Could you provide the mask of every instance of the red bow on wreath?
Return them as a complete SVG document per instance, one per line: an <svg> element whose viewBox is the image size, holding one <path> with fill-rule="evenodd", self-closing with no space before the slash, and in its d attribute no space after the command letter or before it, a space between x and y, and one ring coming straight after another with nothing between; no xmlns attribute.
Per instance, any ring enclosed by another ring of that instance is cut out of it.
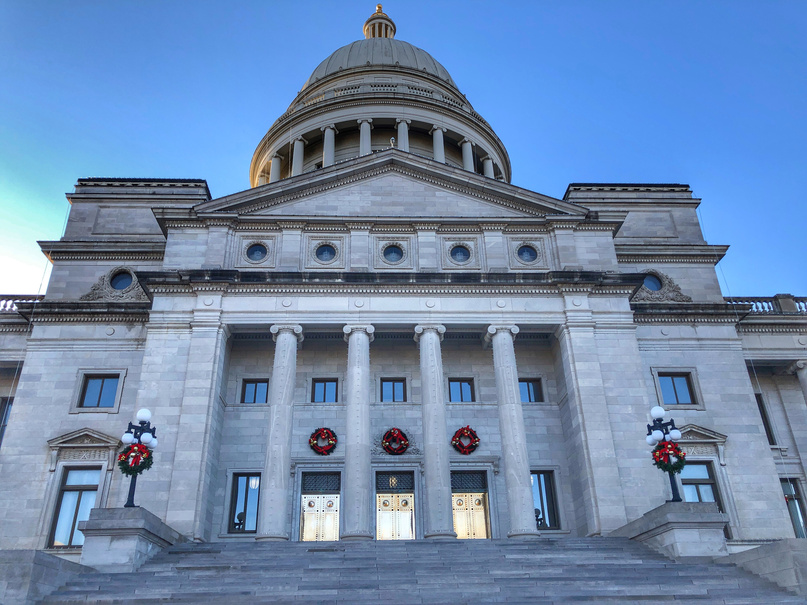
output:
<svg viewBox="0 0 807 605"><path fill-rule="evenodd" d="M334 432L330 429L326 427L320 427L311 434L309 441L309 445L313 451L320 455L329 455L335 448L338 440ZM324 444L320 445L320 441L324 441Z"/></svg>
<svg viewBox="0 0 807 605"><path fill-rule="evenodd" d="M128 446L121 452L117 458L119 470L124 474L130 476L137 475L151 467L153 463L153 457L148 447L142 444L135 443Z"/></svg>
<svg viewBox="0 0 807 605"><path fill-rule="evenodd" d="M682 451L678 445L671 441L663 441L658 443L652 453L655 466L665 472L680 473L686 463L686 453Z"/></svg>
<svg viewBox="0 0 807 605"><path fill-rule="evenodd" d="M478 446L481 441L475 431L468 425L457 430L452 438L451 443L452 445L460 454L467 455L471 454ZM463 438L468 439L468 443L463 442Z"/></svg>

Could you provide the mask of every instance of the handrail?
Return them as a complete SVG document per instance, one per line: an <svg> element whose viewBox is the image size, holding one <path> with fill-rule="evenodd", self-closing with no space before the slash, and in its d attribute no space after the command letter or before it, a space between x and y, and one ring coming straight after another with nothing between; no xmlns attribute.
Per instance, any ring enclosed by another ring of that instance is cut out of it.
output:
<svg viewBox="0 0 807 605"><path fill-rule="evenodd" d="M749 313L757 315L762 314L772 315L793 314L807 314L807 297L796 297L789 295L778 295L771 297L725 297L724 299L727 304L740 305L753 305Z"/></svg>
<svg viewBox="0 0 807 605"><path fill-rule="evenodd" d="M25 303L38 302L44 299L44 295L33 295L29 294L25 295L3 294L5 295L0 295L0 312L12 313L17 311L16 303Z"/></svg>

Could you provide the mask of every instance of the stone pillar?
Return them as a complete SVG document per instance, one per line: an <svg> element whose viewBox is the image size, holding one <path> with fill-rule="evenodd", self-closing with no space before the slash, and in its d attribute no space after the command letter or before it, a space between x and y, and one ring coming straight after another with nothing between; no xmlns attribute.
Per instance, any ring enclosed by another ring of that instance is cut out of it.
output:
<svg viewBox="0 0 807 605"><path fill-rule="evenodd" d="M362 156L370 154L372 150L371 147L371 139L372 119L362 119L357 121L360 126L360 151L359 155Z"/></svg>
<svg viewBox="0 0 807 605"><path fill-rule="evenodd" d="M535 510L532 494L530 470L514 346L513 341L519 330L516 325L490 325L484 340L492 346L498 402L499 420L502 443L502 465L505 477L510 525L509 538L537 537L539 533L536 528Z"/></svg>
<svg viewBox="0 0 807 605"><path fill-rule="evenodd" d="M348 360L344 394L345 394L347 426L345 444L345 471L343 511L343 522L341 528L340 539L347 540L373 539L371 506L373 489L371 463L370 398L371 389L369 346L373 339L374 326L370 325L346 325L343 329L345 339L348 343Z"/></svg>
<svg viewBox="0 0 807 605"><path fill-rule="evenodd" d="M294 139L292 163L292 176L296 176L302 174L303 169L304 151L304 147L307 143L307 141L304 137L300 136Z"/></svg>
<svg viewBox="0 0 807 605"><path fill-rule="evenodd" d="M297 349L303 338L301 325L292 324L277 324L271 326L270 330L276 343L273 368L270 385L269 402L271 406L269 431L264 469L261 477L259 514L257 540L288 540L290 536L289 525L291 445L293 401L296 373Z"/></svg>
<svg viewBox="0 0 807 605"><path fill-rule="evenodd" d="M273 155L270 168L269 182L272 183L277 181L281 179L281 165L283 157L277 153Z"/></svg>
<svg viewBox="0 0 807 605"><path fill-rule="evenodd" d="M322 167L332 166L335 161L335 136L338 132L334 124L330 124L322 127L321 130L323 133L323 152Z"/></svg>
<svg viewBox="0 0 807 605"><path fill-rule="evenodd" d="M489 178L494 178L494 166L492 158L490 156L486 156L482 159L483 167L483 175Z"/></svg>
<svg viewBox="0 0 807 605"><path fill-rule="evenodd" d="M433 135L433 159L438 162L445 163L444 139L443 134L446 130L446 129L434 124L429 134Z"/></svg>
<svg viewBox="0 0 807 605"><path fill-rule="evenodd" d="M790 365L789 369L796 374L805 400L807 402L807 360L799 360Z"/></svg>
<svg viewBox="0 0 807 605"><path fill-rule="evenodd" d="M421 397L422 422L423 428L425 503L424 513L425 527L424 538L457 538L453 526L453 516L450 474L450 447L446 421L443 369L440 343L445 332L445 326L432 324L415 326L415 341L419 343L420 353Z"/></svg>
<svg viewBox="0 0 807 605"><path fill-rule="evenodd" d="M409 139L408 134L410 121L412 120L399 118L395 121L397 122L398 144L398 148L402 151L409 152Z"/></svg>
<svg viewBox="0 0 807 605"><path fill-rule="evenodd" d="M463 138L460 143L462 154L463 168L464 170L474 172L473 149L474 143L467 138Z"/></svg>

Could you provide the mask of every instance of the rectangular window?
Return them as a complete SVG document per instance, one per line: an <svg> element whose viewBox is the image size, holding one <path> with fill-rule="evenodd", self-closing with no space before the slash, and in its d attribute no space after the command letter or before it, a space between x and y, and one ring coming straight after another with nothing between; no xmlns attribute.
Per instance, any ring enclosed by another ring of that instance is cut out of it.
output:
<svg viewBox="0 0 807 605"><path fill-rule="evenodd" d="M659 373L658 378L664 405L695 405L696 403L693 393L691 378L689 373Z"/></svg>
<svg viewBox="0 0 807 605"><path fill-rule="evenodd" d="M547 529L560 529L560 525L557 510L554 482L554 473L550 471L531 472L531 481L536 523L536 527L540 530Z"/></svg>
<svg viewBox="0 0 807 605"><path fill-rule="evenodd" d="M0 447L2 444L3 438L10 414L13 401L13 397L0 397Z"/></svg>
<svg viewBox="0 0 807 605"><path fill-rule="evenodd" d="M776 442L763 397L760 393L755 393L755 395L759 411L763 426L769 445L776 445Z"/></svg>
<svg viewBox="0 0 807 605"><path fill-rule="evenodd" d="M544 400L541 386L541 379L519 379L519 386L521 397L521 402L525 403L530 402L541 402Z"/></svg>
<svg viewBox="0 0 807 605"><path fill-rule="evenodd" d="M449 402L474 402L474 392L473 379L449 379Z"/></svg>
<svg viewBox="0 0 807 605"><path fill-rule="evenodd" d="M337 402L337 395L338 397L337 386L338 382L337 379L312 379L312 394L311 401L314 402L328 403Z"/></svg>
<svg viewBox="0 0 807 605"><path fill-rule="evenodd" d="M391 378L387 379L381 378L381 402L406 402L406 396L405 379L401 378Z"/></svg>
<svg viewBox="0 0 807 605"><path fill-rule="evenodd" d="M119 374L101 375L92 375L88 374L84 376L84 382L81 395L79 402L79 407L84 408L115 408L119 380L120 378Z"/></svg>
<svg viewBox="0 0 807 605"><path fill-rule="evenodd" d="M723 512L711 464L706 462L688 462L680 474L683 488L683 499L687 502L713 502L717 504L720 511Z"/></svg>
<svg viewBox="0 0 807 605"><path fill-rule="evenodd" d="M229 522L229 533L255 533L257 528L257 520L260 485L260 473L235 473L233 477L232 493Z"/></svg>
<svg viewBox="0 0 807 605"><path fill-rule="evenodd" d="M78 530L78 523L88 519L90 511L95 505L101 471L100 467L85 468L65 468L58 498L49 547L58 548L74 548L82 546L84 542L84 534Z"/></svg>
<svg viewBox="0 0 807 605"><path fill-rule="evenodd" d="M243 383L241 399L241 403L267 403L268 399L268 380L244 380Z"/></svg>
<svg viewBox="0 0 807 605"><path fill-rule="evenodd" d="M786 503L791 519L796 537L799 538L807 538L807 532L805 529L805 511L804 504L797 481L794 479L780 479Z"/></svg>

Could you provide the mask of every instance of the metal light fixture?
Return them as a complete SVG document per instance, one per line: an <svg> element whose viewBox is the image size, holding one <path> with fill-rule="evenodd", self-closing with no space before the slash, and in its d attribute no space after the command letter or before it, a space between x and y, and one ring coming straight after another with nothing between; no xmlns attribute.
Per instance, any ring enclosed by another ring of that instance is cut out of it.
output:
<svg viewBox="0 0 807 605"><path fill-rule="evenodd" d="M660 406L654 406L651 410L651 416L653 419L653 423L647 425L647 434L646 441L650 446L654 448L662 441L678 441L682 436L681 431L676 428L672 417L668 422L663 420L666 412L664 408ZM673 472L668 472L669 476L672 493L672 498L671 502L680 502L682 501Z"/></svg>
<svg viewBox="0 0 807 605"><path fill-rule="evenodd" d="M147 409L143 408L137 412L136 417L138 421L137 425L129 422L126 432L122 435L121 440L124 444L129 445L136 443L140 443L152 449L157 448L158 442L156 435L156 427L151 427L150 420L153 414ZM134 497L136 485L137 475L131 476L127 501L123 507L135 507L134 501Z"/></svg>

